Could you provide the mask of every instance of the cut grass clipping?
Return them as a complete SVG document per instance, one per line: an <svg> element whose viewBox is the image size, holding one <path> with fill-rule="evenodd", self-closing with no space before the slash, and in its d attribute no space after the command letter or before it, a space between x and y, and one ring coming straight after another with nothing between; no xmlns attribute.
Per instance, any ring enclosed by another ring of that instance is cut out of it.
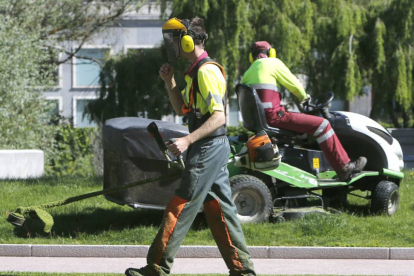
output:
<svg viewBox="0 0 414 276"><path fill-rule="evenodd" d="M358 247L414 247L414 219L414 172L405 170L405 178L400 186L400 207L396 214L392 217L371 215L369 209L369 201L355 197L349 196L349 204L340 215L311 215L299 220L282 223L267 223L243 225L243 229L248 245L253 246L335 246ZM100 196L49 210L54 219L55 223L49 234L45 234L41 231L28 231L21 227L14 227L7 222L5 217L0 222L0 244L79 244L112 245L149 245L155 236L163 216L163 211L135 210L127 206L120 206L108 201L104 197ZM44 178L36 180L26 180L0 181L1 188L0 211L4 213L19 206L31 206L102 189L102 178L86 178L66 177L64 178ZM203 214L199 214L184 241L184 245L216 245L206 223ZM28 229L36 229L35 225L28 225Z"/></svg>

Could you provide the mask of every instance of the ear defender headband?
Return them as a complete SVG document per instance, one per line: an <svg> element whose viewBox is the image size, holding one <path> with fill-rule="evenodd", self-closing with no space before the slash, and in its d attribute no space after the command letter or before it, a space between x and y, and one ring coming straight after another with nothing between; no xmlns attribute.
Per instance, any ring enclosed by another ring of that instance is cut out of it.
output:
<svg viewBox="0 0 414 276"><path fill-rule="evenodd" d="M276 58L276 49L274 48L270 48L266 50L262 50L251 52L249 54L249 59L250 63L252 63L254 62L253 53L255 57L256 56L261 53L267 54L266 55L270 58Z"/></svg>
<svg viewBox="0 0 414 276"><path fill-rule="evenodd" d="M186 19L185 19L180 22L186 27L186 30L180 41L181 44L181 48L184 52L189 53L193 51L195 47L194 38L204 40L208 38L208 34L202 34L196 35L193 31L189 29L190 20Z"/></svg>

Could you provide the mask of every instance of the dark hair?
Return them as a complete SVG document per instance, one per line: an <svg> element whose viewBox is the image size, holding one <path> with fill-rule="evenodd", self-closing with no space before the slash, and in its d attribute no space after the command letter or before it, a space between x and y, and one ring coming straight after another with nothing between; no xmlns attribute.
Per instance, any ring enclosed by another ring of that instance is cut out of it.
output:
<svg viewBox="0 0 414 276"><path fill-rule="evenodd" d="M203 19L199 17L194 17L190 22L189 27L190 31L194 34L193 37L195 45L202 45L204 48L204 42L208 37L204 25L204 19Z"/></svg>

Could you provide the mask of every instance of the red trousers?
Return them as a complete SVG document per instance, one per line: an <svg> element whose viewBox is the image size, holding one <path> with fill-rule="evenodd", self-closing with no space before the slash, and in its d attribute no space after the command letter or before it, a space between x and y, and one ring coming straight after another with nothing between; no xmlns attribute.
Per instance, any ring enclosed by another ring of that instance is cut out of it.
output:
<svg viewBox="0 0 414 276"><path fill-rule="evenodd" d="M345 165L350 162L348 155L342 146L330 124L329 121L321 117L314 116L300 113L296 113L286 112L283 107L279 110L285 114L278 113L271 109L265 109L266 117L267 121L270 126L278 128L315 136L319 146L335 171L337 171Z"/></svg>

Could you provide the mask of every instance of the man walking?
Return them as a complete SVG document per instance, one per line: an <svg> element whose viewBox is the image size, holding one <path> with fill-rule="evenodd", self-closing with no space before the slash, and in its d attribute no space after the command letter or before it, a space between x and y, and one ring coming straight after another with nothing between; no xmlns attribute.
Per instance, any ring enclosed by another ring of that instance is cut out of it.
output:
<svg viewBox="0 0 414 276"><path fill-rule="evenodd" d="M226 102L226 86L224 70L219 64L210 59L204 48L204 43L208 36L205 30L203 19L196 17L190 21L173 18L167 21L162 28L169 61L182 57L193 63L185 74L186 88L180 92L176 86L173 67L167 63L161 66L159 73L166 84L170 100L177 114L181 116L186 115L188 119L190 135L177 139L168 148L173 155L177 156L188 149L186 164L180 185L175 194L166 207L163 222L149 250L147 258L147 265L141 269L130 268L124 273L129 276L146 275L166 275L170 273L176 253L185 237L200 208L204 205L204 212L211 231L231 275L256 275L254 269L237 214L237 210L231 199L231 192L228 176L227 163L230 152L229 142L226 136L226 114L225 110Z"/></svg>

